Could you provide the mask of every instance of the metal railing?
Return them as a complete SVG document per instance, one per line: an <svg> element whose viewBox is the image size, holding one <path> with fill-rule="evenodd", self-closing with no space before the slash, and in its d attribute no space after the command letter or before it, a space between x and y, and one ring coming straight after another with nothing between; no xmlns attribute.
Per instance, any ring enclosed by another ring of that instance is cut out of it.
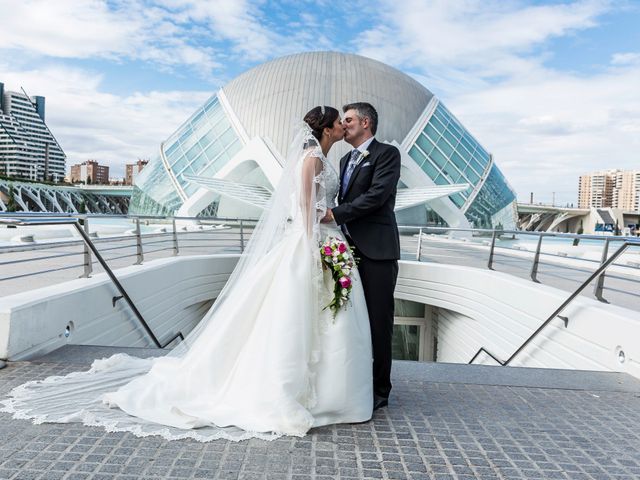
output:
<svg viewBox="0 0 640 480"><path fill-rule="evenodd" d="M496 257L500 256L512 259L515 252L522 260L522 268L528 268L525 277L536 283L541 283L540 274L541 265L551 265L557 269L564 268L588 274L586 278L578 282L578 287L572 290L564 302L527 338L521 344L505 361L484 347L479 349L468 363L472 363L483 353L501 365L509 365L554 319L559 318L568 326L569 318L560 314L594 282L593 296L598 300L605 303L610 303L604 296L606 278L629 281L640 284L640 258L630 266L615 262L630 248L640 246L640 239L624 237L570 234L547 232L532 232L511 230L470 229L442 227L400 227L401 231L418 232L418 237L415 254L416 261L422 261L426 233L433 233L438 240L448 235L459 241L463 235L471 236L472 243L476 250L476 258L481 258L483 250L478 248L488 247L486 269L496 270ZM584 240L595 240L602 244L602 248L599 260L550 253L543 251L544 240L548 238L572 239L574 247ZM497 240L506 237L527 236L533 238L536 244L534 251L497 246ZM628 288L623 290L610 286L611 291L629 296L635 300L640 298L640 288ZM623 276L610 272L614 265L619 269L623 269L632 274ZM623 244L609 256L610 247L615 241ZM568 259L583 266L566 265ZM515 250L512 253L497 252L500 250ZM439 249L451 248L449 245ZM478 238L484 243L477 243ZM530 260L525 257L530 254ZM531 264L526 267L527 261Z"/></svg>
<svg viewBox="0 0 640 480"><path fill-rule="evenodd" d="M115 266L140 265L147 259L188 254L241 253L253 231L255 220L237 218L95 215L0 213L0 224L17 226L39 225L73 225L81 239L74 239L0 246L0 267L13 267L14 273L0 277L0 288L10 280L30 281L37 276L81 269L80 277L92 277L96 263L108 274ZM532 281L540 283L541 266L551 266L588 274L589 278L580 284L574 296L584 291L589 283L596 280L593 293L598 300L605 302L605 289L618 294L621 290L605 284L607 279L629 280L640 283L640 268L615 263L616 267L628 270L634 274L621 276L608 269L623 254L622 250L611 260L608 254L612 242L623 241L635 245L635 241L619 237L505 230L471 229L430 226L401 226L403 257L423 261L426 250L433 247L428 240L438 239L436 248L447 255L448 262L460 255L459 264L468 265L470 257L482 267L492 270L508 266ZM543 251L544 240L549 237L558 237L576 241L597 240L603 243L600 260L562 256ZM130 232L105 235L102 229L97 235L94 222L101 219L116 219L129 221ZM535 251L499 246L498 240L526 236L536 239ZM27 266L41 261L47 262L46 268L34 271L24 271ZM580 262L585 266L565 265L567 258ZM625 289L622 293L640 298L640 294L633 293L634 289ZM413 238L417 237L415 246L407 242L408 234ZM552 280L553 273L546 272L548 281ZM8 258L4 254L12 254L20 258ZM77 262L70 260L79 256L83 259ZM114 299L114 304L120 298L127 298L123 295ZM189 227L180 224L189 221ZM80 245L81 251L72 251ZM514 257L518 259L517 265L512 261ZM55 265L57 259L62 263Z"/></svg>
<svg viewBox="0 0 640 480"><path fill-rule="evenodd" d="M182 254L238 253L242 252L256 222L247 219L208 217L119 216L115 215L52 215L18 213L14 214L0 214L0 224L16 227L35 226L49 220L48 225L71 226L63 220L77 221L83 226L83 230L99 248L108 263L119 261L118 267L125 266L129 258L134 266L142 264L146 256L156 258L163 255L174 256ZM0 267L15 266L11 273L0 272L0 288L9 281L34 277L81 268L80 278L89 278L93 273L95 264L99 264L91 250L83 240L71 237L52 241L24 242L0 245ZM131 232L98 236L94 228L91 232L92 221L97 220L113 219L131 222ZM156 231L143 232L143 224L152 223ZM190 227L177 228L176 222L190 222ZM49 260L45 268L39 268L38 263ZM56 260L61 260L61 264L54 265ZM80 261L71 261L80 256Z"/></svg>
<svg viewBox="0 0 640 480"><path fill-rule="evenodd" d="M503 361L483 347L480 348L468 363L472 364L477 357L483 352L503 366L508 365L529 343L535 339L542 330L557 317L564 321L565 329L568 325L569 319L565 316L561 316L560 313L595 279L603 275L608 267L630 247L640 247L640 241L625 241L610 257L606 258L603 262L567 299L531 334L514 352L510 357Z"/></svg>
<svg viewBox="0 0 640 480"><path fill-rule="evenodd" d="M545 272L550 277L563 277L557 273L561 269L568 270L577 275L589 275L593 270L607 261L610 244L614 242L635 242L634 238L546 232L533 232L512 230L473 229L424 226L399 226L401 232L416 232L418 236L415 253L410 255L418 261L424 260L425 238L445 239L449 237L460 240L466 235L472 240L464 244L453 242L445 245L441 242L437 246L438 251L450 251L454 253L473 253L474 260L481 260L484 250L478 249L487 247L486 262L478 265L495 271L499 256L513 269L528 269L522 275L534 282L540 283L541 266L553 267L555 272ZM603 244L599 260L566 255L555 254L543 251L544 240L548 238L563 239L579 243L584 240L594 240ZM595 279L593 296L601 302L610 303L605 297L605 279L640 283L640 256L638 261L630 264L615 263L618 273L602 271ZM535 240L535 250L497 246L497 239L521 237L529 237ZM635 300L640 300L640 288L626 288L622 289L610 286L608 290ZM566 260L572 260L574 264L569 264ZM431 261L438 262L438 258ZM519 260L517 264L512 261ZM430 237L425 236L432 233Z"/></svg>
<svg viewBox="0 0 640 480"><path fill-rule="evenodd" d="M63 259L79 254L70 252L50 254L51 249L66 248L82 245L83 264L65 265L58 268L49 268L34 272L13 274L7 277L0 278L0 282L9 280L82 267L84 272L79 277L89 278L92 274L94 262L99 264L115 286L119 294L111 299L114 307L120 299L124 299L144 330L158 348L164 348L179 338L184 340L183 332L178 332L170 338L163 342L157 337L128 293L116 276L101 252L116 252L126 249L131 249L131 245L117 245L123 241L130 242L134 240L135 253L118 255L109 260L116 260L135 257L134 265L143 264L146 254L171 250L173 256L179 255L181 250L195 247L184 243L193 240L202 242L201 239L182 238L182 246L178 237L186 237L191 234L206 235L217 230L178 231L176 221L184 220L201 223L222 222L240 227L238 243L233 241L229 246L241 253L244 249L245 242L244 238L254 222L250 220L209 218L173 217L147 217L98 216L84 215L80 216L60 215L2 214L0 218L0 224L9 227L35 227L58 226L72 227L80 237L80 241L75 239L28 245L6 245L0 247L0 253L18 253L25 252L29 254L28 258L1 261L0 266L21 266L27 263L44 260ZM101 239L96 238L92 240L89 226L90 218L129 218L136 226L132 235L119 235ZM156 222L170 222L171 232L150 233L143 234L141 228L141 221L152 220ZM33 258L32 253L46 250L49 254ZM102 242L112 245L99 250L96 244ZM200 246L208 248L212 244ZM168 241L170 246L165 246Z"/></svg>

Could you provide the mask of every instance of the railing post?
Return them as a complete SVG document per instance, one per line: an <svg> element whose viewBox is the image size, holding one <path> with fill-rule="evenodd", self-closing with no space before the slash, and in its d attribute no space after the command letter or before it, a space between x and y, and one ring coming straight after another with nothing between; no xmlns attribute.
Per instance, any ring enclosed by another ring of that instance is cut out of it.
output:
<svg viewBox="0 0 640 480"><path fill-rule="evenodd" d="M176 222L175 218L172 219L173 235L173 255L175 256L179 255L179 250L178 239L177 235Z"/></svg>
<svg viewBox="0 0 640 480"><path fill-rule="evenodd" d="M539 262L542 241L544 234L540 233L538 242L531 271L530 276L531 280L537 283L540 283L537 278Z"/></svg>
<svg viewBox="0 0 640 480"><path fill-rule="evenodd" d="M488 266L487 264L488 269L493 270L493 262L495 245L497 234L497 232L495 228L494 229L492 236L492 242L490 248L490 252L488 262Z"/></svg>
<svg viewBox="0 0 640 480"><path fill-rule="evenodd" d="M244 251L244 236L243 221L244 220L240 219L240 249L242 254Z"/></svg>
<svg viewBox="0 0 640 480"><path fill-rule="evenodd" d="M417 246L416 259L417 261L421 261L421 252L422 240L423 230L421 227L419 230L418 242Z"/></svg>
<svg viewBox="0 0 640 480"><path fill-rule="evenodd" d="M600 275L597 278L594 289L594 295L596 298L598 300L605 303L610 303L603 297L603 293L605 278L605 270L604 269ZM605 263L608 257L608 253L610 238L606 238L605 241L602 253L601 262L600 266Z"/></svg>
<svg viewBox="0 0 640 480"><path fill-rule="evenodd" d="M140 219L136 217L136 247L137 253L135 265L143 264L144 259L142 243L141 234L140 223Z"/></svg>
<svg viewBox="0 0 640 480"><path fill-rule="evenodd" d="M84 245L83 259L84 265L83 274L78 278L90 278L92 271L92 258L91 251L88 245L85 242ZM83 229L89 237L89 218L85 216L84 220Z"/></svg>

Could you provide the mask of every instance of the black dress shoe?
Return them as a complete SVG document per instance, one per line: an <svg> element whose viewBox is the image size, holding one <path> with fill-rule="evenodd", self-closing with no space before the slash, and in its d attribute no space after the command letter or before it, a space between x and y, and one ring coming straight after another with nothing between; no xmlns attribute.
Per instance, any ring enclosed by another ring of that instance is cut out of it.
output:
<svg viewBox="0 0 640 480"><path fill-rule="evenodd" d="M381 408L389 406L388 405L388 398L376 395L374 395L373 405L373 409L374 411Z"/></svg>

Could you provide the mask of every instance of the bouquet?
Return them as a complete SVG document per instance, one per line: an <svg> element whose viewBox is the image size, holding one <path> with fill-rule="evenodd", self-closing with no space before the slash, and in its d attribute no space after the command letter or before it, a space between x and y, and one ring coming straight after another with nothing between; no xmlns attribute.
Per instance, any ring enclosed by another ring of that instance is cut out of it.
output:
<svg viewBox="0 0 640 480"><path fill-rule="evenodd" d="M334 284L334 291L333 300L326 306L322 309L331 308L334 319L339 309L345 305L349 297L352 287L352 271L356 264L356 261L350 248L346 242L336 237L328 237L320 247L320 251L323 267L331 271L332 277Z"/></svg>

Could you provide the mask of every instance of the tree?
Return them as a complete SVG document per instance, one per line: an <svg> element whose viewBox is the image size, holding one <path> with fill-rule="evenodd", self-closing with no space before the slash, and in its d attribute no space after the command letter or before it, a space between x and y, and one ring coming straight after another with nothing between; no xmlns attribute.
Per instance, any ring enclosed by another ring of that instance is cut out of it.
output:
<svg viewBox="0 0 640 480"><path fill-rule="evenodd" d="M16 212L18 209L17 204L15 200L15 193L14 186L10 184L9 191L9 195L7 206L7 212Z"/></svg>
<svg viewBox="0 0 640 480"><path fill-rule="evenodd" d="M584 231L583 226L583 220L580 220L580 226L577 232L577 234L582 235ZM573 242L573 246L578 246L580 239L578 238L574 238Z"/></svg>

